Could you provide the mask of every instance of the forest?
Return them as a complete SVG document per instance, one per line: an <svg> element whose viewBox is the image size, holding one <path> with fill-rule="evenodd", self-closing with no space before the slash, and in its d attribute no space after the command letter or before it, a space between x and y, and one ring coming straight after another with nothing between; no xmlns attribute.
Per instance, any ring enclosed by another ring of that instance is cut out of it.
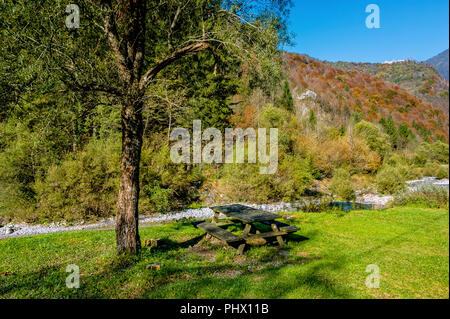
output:
<svg viewBox="0 0 450 319"><path fill-rule="evenodd" d="M262 203L300 200L306 196L328 196L351 201L363 190L380 194L397 194L406 189L405 181L428 176L448 179L448 111L396 84L392 76L381 76L365 70L325 63L303 55L288 53L280 49L292 40L284 20L290 8L290 1L198 1L195 8L178 1L146 2L131 8L114 1L80 1L81 28L67 28L64 24L67 15L64 1L42 1L38 4L21 1L5 1L1 1L0 83L0 222L23 221L30 223L44 223L56 221L88 221L111 216L162 213L197 205L208 205L213 188L217 201ZM190 163L181 165L170 160L171 132L176 126L192 131L193 120L201 120L203 127L214 127L224 132L225 128L278 128L278 168L274 175L259 174L259 164ZM446 101L448 109L448 93L432 91ZM127 193L125 185L132 185L132 193ZM137 31L145 27L145 36Z"/></svg>

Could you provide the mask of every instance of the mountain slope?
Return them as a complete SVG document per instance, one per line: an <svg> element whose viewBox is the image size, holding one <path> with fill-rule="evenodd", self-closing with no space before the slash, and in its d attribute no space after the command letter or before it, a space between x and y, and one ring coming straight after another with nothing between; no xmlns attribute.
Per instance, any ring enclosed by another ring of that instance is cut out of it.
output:
<svg viewBox="0 0 450 319"><path fill-rule="evenodd" d="M392 116L397 125L402 124L406 125L417 135L427 140L432 139L444 139L448 142L449 130L449 119L443 110L432 106L431 104L412 94L404 88L364 72L353 70L343 70L327 63L316 60L305 55L286 53L284 57L285 66L289 75L290 84L296 99L296 104L301 103L299 96L307 90L313 90L317 95L316 100L322 110L332 115L332 121L339 125L344 125L350 117L357 113L364 119L374 122Z"/></svg>
<svg viewBox="0 0 450 319"><path fill-rule="evenodd" d="M449 50L447 49L441 53L436 56L431 58L425 62L435 67L442 75L448 82L449 80Z"/></svg>
<svg viewBox="0 0 450 319"><path fill-rule="evenodd" d="M391 63L354 63L342 62L330 63L331 65L347 71L355 71L367 73L381 80L390 82L408 91L412 94L442 110L448 115L449 113L449 97L448 92L449 88L449 84L434 67L426 63L408 60L406 61Z"/></svg>

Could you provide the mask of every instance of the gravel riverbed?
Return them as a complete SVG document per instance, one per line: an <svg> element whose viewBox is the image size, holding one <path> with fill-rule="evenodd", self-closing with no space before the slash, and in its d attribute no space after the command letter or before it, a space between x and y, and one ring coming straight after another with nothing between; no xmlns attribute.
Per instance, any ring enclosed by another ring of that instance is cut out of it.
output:
<svg viewBox="0 0 450 319"><path fill-rule="evenodd" d="M0 239L19 237L60 232L100 229L113 229L115 221L113 217L89 224L80 224L69 226L65 223L53 223L42 225L30 225L25 223L13 224L8 224L0 228ZM144 215L140 216L139 221L141 227L155 225L184 219L197 220L202 220L213 217L214 213L210 208L200 208L198 209L190 209L162 214L152 215ZM261 204L262 205L245 203L247 206L268 211L275 213L293 211L300 208L300 204L296 203L283 203Z"/></svg>

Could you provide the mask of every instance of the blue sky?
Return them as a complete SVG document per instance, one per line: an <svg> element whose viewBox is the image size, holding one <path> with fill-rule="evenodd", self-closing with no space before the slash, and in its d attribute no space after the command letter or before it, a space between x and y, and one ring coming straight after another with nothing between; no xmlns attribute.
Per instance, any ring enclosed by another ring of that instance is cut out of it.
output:
<svg viewBox="0 0 450 319"><path fill-rule="evenodd" d="M294 46L284 48L291 52L304 53L321 60L336 61L371 62L380 62L412 58L419 61L425 60L449 48L449 0L300 0L293 0L294 6L291 11L289 30L295 33ZM364 11L369 4L377 4L380 9L380 29L368 29L365 24L366 18L369 14Z"/></svg>

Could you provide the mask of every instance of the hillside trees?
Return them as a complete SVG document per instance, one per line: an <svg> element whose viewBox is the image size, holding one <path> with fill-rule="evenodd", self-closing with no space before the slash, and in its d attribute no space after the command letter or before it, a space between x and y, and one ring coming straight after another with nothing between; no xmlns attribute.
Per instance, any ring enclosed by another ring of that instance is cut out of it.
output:
<svg viewBox="0 0 450 319"><path fill-rule="evenodd" d="M3 35L0 41L2 79L1 83L2 100L9 102L24 98L24 94L52 96L61 99L77 91L82 106L87 100L91 106L106 102L120 108L122 145L116 224L117 252L138 252L140 245L138 226L139 179L139 165L143 140L143 110L152 98L165 99L157 94L165 79L174 79L178 64L184 58L204 52L209 54L209 58L219 62L221 56L233 56L235 61L250 62L256 66L254 80L271 74L271 62L278 53L277 46L287 35L284 23L290 1L199 0L194 3L190 1L103 0L98 2L87 0L78 1L81 13L81 28L68 29L64 26L66 1L58 0L46 0L37 2L5 0L0 3L0 18ZM214 63L210 73L231 72L226 68L220 69L220 62ZM6 110L2 110L0 116L4 116Z"/></svg>
<svg viewBox="0 0 450 319"><path fill-rule="evenodd" d="M277 105L289 111L294 111L294 102L293 100L291 91L289 87L289 82L285 80L283 83L282 90L282 94L278 101Z"/></svg>
<svg viewBox="0 0 450 319"><path fill-rule="evenodd" d="M381 124L384 130L389 137L391 145L395 148L399 147L398 146L398 131L395 123L391 114L387 119L383 118L380 120L380 124Z"/></svg>
<svg viewBox="0 0 450 319"><path fill-rule="evenodd" d="M363 120L354 126L354 134L364 139L372 150L377 152L382 158L387 154L391 147L388 136L382 132L377 126L372 123Z"/></svg>

